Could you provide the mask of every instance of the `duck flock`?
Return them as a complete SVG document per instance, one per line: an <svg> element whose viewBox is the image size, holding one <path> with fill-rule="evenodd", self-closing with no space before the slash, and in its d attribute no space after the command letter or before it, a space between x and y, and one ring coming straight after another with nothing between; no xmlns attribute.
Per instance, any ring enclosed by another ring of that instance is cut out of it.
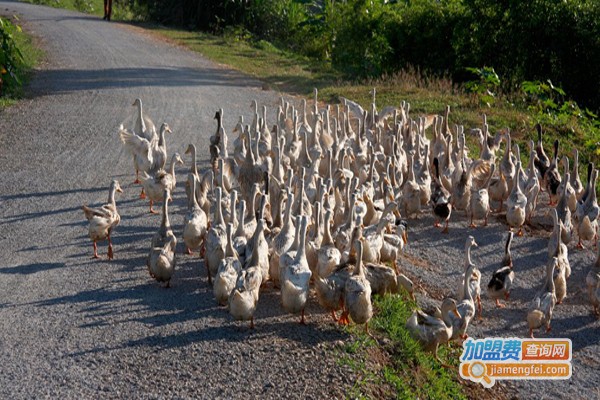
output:
<svg viewBox="0 0 600 400"><path fill-rule="evenodd" d="M599 211L595 188L599 173L590 162L585 186L578 173L578 152L574 150L572 170L565 154L561 159L565 171L560 173L558 140L554 142L552 159L547 156L542 145L542 127L537 124L538 142L529 141L529 160L526 170L522 167L519 146L512 143L508 129L490 136L484 115L482 126L469 130L480 146L479 156L469 155L463 126L449 127L449 106L442 115L410 118L410 104L376 110L374 93L370 111L343 97L342 104L320 107L316 91L311 111L303 99L299 110L282 98L274 121L267 122L267 109L253 102L253 118L247 125L242 115L232 132L234 138L231 146L223 122L223 109L216 112L217 131L210 139L211 166L201 173L196 166L196 145L187 146L190 168L185 183L188 208L181 234L188 255L200 254L217 302L227 307L233 319L253 322L261 291L268 287L280 290L282 307L305 322L305 308L311 296L340 324L367 324L373 315L372 296L407 291L414 298L414 283L400 272L398 261L406 244L409 221L426 212L432 212L442 233L448 233L448 220L458 212L465 213L472 228L477 222L487 226L488 216L505 208L508 230L502 267L493 273L486 290L498 307L505 307L515 276L510 248L514 232L523 236L523 227L544 205L536 205L540 191L547 191L555 227L548 243L548 259L545 278L526 315L531 337L535 328L550 327L553 309L567 297L567 281L571 273L567 246L577 235L579 248L597 239ZM162 203L162 223L152 238L146 264L150 275L168 287L176 268L178 239L170 224L168 204L176 190L175 166L184 162L180 154L167 155L165 135L172 132L166 123L157 130L151 119L144 114L141 99L135 99L136 115L132 130L119 127L119 138L132 155L137 182L142 184L141 198L149 200L150 212L155 213L153 203ZM466 339L469 323L481 310L481 272L470 260L470 249L478 243L470 235L465 245L465 265L456 300L448 297L432 312L416 310L405 324L417 339L437 355L438 345ZM111 234L120 221L114 195L122 191L118 181L111 182L108 203L96 209L83 206L97 259L97 241L108 240L108 259L114 258ZM600 255L585 278L594 314L600 318ZM502 159L495 155L504 142Z"/></svg>

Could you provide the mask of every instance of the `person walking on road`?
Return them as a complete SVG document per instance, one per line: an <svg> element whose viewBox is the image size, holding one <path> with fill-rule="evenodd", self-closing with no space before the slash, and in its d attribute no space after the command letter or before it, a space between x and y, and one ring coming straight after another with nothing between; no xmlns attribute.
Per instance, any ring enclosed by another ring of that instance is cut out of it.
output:
<svg viewBox="0 0 600 400"><path fill-rule="evenodd" d="M103 20L105 20L110 21L112 12L112 0L104 0L104 15Z"/></svg>

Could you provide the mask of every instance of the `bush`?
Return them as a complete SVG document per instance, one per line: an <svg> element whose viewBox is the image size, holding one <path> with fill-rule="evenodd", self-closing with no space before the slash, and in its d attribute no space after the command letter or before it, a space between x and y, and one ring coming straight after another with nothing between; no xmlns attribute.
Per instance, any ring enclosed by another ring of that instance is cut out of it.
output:
<svg viewBox="0 0 600 400"><path fill-rule="evenodd" d="M20 32L21 28L8 20L0 17L0 95L10 92L21 86L21 81L19 78L19 70L20 66L23 62L23 56L15 41L14 36L15 32Z"/></svg>

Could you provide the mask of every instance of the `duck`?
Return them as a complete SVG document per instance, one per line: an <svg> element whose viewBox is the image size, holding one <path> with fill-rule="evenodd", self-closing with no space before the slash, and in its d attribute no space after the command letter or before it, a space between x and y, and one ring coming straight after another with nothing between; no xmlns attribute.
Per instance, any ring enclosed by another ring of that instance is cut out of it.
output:
<svg viewBox="0 0 600 400"><path fill-rule="evenodd" d="M199 205L196 198L196 181L191 172L188 176L188 180L191 184L189 197L188 200L188 211L184 218L183 238L187 249L188 254L192 255L192 250L200 249L200 256L204 255L202 248L203 241L205 240L208 228L208 219L206 214L202 208Z"/></svg>
<svg viewBox="0 0 600 400"><path fill-rule="evenodd" d="M208 282L212 286L212 278L216 273L221 260L225 257L225 250L227 243L226 227L222 213L222 191L220 187L216 187L214 190L214 202L215 206L214 213L214 219L212 220L206 236L205 245L204 263L207 269Z"/></svg>
<svg viewBox="0 0 600 400"><path fill-rule="evenodd" d="M86 205L82 206L83 211L86 218L89 222L88 233L90 238L93 242L93 258L98 259L97 242L99 241L108 240L108 259L112 260L114 256L113 248L111 240L111 235L112 231L120 222L120 216L117 209L115 196L117 192L122 193L123 191L118 181L113 179L109 187L109 191L108 202L100 207L96 208L91 208Z"/></svg>
<svg viewBox="0 0 600 400"><path fill-rule="evenodd" d="M196 200L205 212L208 207L207 203L206 194L212 182L212 170L208 171L201 176L198 171L196 161L197 150L195 145L189 144L184 154L191 154L191 166L185 186L186 195L189 203L191 196L190 194L191 190L191 179L196 180Z"/></svg>
<svg viewBox="0 0 600 400"><path fill-rule="evenodd" d="M511 192L508 189L508 183L502 171L499 171L498 176L492 178L489 185L488 192L490 199L496 202L499 202L499 205L495 212L501 212L504 204ZM517 171L517 175L521 176L520 175Z"/></svg>
<svg viewBox="0 0 600 400"><path fill-rule="evenodd" d="M566 246L571 240L573 228L571 216L572 212L569 204L571 196L576 202L575 193L570 184L570 173L566 172L563 180L564 186L558 202L555 208L559 219L561 222L561 240Z"/></svg>
<svg viewBox="0 0 600 400"><path fill-rule="evenodd" d="M226 228L227 244L224 257L219 264L215 278L213 288L213 292L219 305L226 305L232 292L236 285L238 276L239 276L242 270L242 266L238 258L238 256L233 246L232 234L233 228L232 224L228 223Z"/></svg>
<svg viewBox="0 0 600 400"><path fill-rule="evenodd" d="M350 251L347 260L336 266L335 270L326 277L322 277L318 275L315 278L315 288L318 301L321 307L330 312L334 321L344 325L349 323L346 313L344 311L338 319L335 312L344 308L344 291L346 282L354 271L357 261L357 249L355 244L359 236L359 228L355 227L352 233L352 237L350 241L351 245Z"/></svg>
<svg viewBox="0 0 600 400"><path fill-rule="evenodd" d="M527 198L520 189L520 185L513 185L512 191L507 200L507 206L506 219L509 226L509 231L513 228L519 228L516 236L523 236L522 227L525 221L526 212ZM517 174L516 181L518 181L520 177L521 165L520 159L517 163Z"/></svg>
<svg viewBox="0 0 600 400"><path fill-rule="evenodd" d="M137 107L136 116L133 129L133 133L136 135L146 139L149 141L156 141L157 138L155 125L150 118L145 115L144 116L142 102L141 98L136 98L131 106ZM133 184L139 184L139 168L135 154L132 151L134 166L136 170L136 178ZM122 130L122 126L121 124L120 130Z"/></svg>
<svg viewBox="0 0 600 400"><path fill-rule="evenodd" d="M507 181L507 190L509 193L512 189L512 186L515 180L516 172L515 165L513 161L512 146L511 136L508 130L503 134L503 136L506 142L506 146L504 154L502 159L500 162L500 171Z"/></svg>
<svg viewBox="0 0 600 400"><path fill-rule="evenodd" d="M280 274L279 261L282 254L288 251L294 242L296 228L293 222L291 210L294 199L294 195L286 190L284 192L287 199L284 222L282 229L272 238L270 245L270 249L269 274L275 286L279 286Z"/></svg>
<svg viewBox="0 0 600 400"><path fill-rule="evenodd" d="M398 272L398 259L404 248L408 243L408 236L407 232L408 228L408 223L403 220L397 220L395 223L395 230L390 233L384 233L383 238L383 244L380 252L381 256L381 262L392 262Z"/></svg>
<svg viewBox="0 0 600 400"><path fill-rule="evenodd" d="M584 240L588 241L594 239L597 241L598 221L598 216L600 212L600 208L598 206L596 194L596 184L599 170L593 169L591 179L588 186L589 188L587 198L584 194L585 200L582 202L578 202L575 217L579 240L576 248L583 249L584 247L582 241Z"/></svg>
<svg viewBox="0 0 600 400"><path fill-rule="evenodd" d="M162 200L162 193L166 188L172 193L175 189L176 184L175 167L176 164L183 164L183 161L178 153L173 153L168 171L160 169L152 176L150 176L143 171L142 184L149 200L150 209L150 213L155 214L156 212L153 208L153 203Z"/></svg>
<svg viewBox="0 0 600 400"><path fill-rule="evenodd" d="M216 165L216 162L220 155L221 142L221 138L222 118L223 110L221 109L216 112L214 119L218 120L217 121L217 129L214 135L209 138L209 143L210 143L209 147L211 159L210 163L215 169Z"/></svg>
<svg viewBox="0 0 600 400"><path fill-rule="evenodd" d="M551 330L551 321L554 308L557 300L556 297L553 277L554 271L558 266L558 260L556 257L552 257L547 264L546 271L546 278L541 290L534 299L528 311L527 317L527 321L529 329L529 334L532 339L534 339L533 330L539 328L545 324L547 333Z"/></svg>
<svg viewBox="0 0 600 400"><path fill-rule="evenodd" d="M554 282L557 304L559 304L563 301L567 294L567 284L566 279L571 275L571 269L568 257L568 251L567 247L563 242L561 237L564 230L564 226L558 216L556 209L552 209L551 212L553 218L554 228L548 244L548 254L550 258L553 257L557 258L558 262L554 272Z"/></svg>
<svg viewBox="0 0 600 400"><path fill-rule="evenodd" d="M413 216L418 217L421 206L421 189L416 181L414 167L414 154L411 154L409 158L410 164L408 168L409 173L406 181L402 189L401 204L404 211L404 215L407 217Z"/></svg>
<svg viewBox="0 0 600 400"><path fill-rule="evenodd" d="M479 247L473 236L468 236L465 245L465 272L462 276L458 290L458 298L462 300L466 299L467 295L464 291L467 286L472 296L478 302L479 317L481 320L482 314L481 296L480 298L481 289L480 285L481 281L481 271L474 265L471 274L467 274L467 270L473 264L471 260L471 247ZM465 285L465 280L467 281L467 285Z"/></svg>
<svg viewBox="0 0 600 400"><path fill-rule="evenodd" d="M414 339L421 343L426 351L434 352L436 359L441 362L439 358L438 351L439 345L448 343L453 334L453 327L451 315L458 319L460 315L457 309L457 305L455 299L447 298L442 302L441 309L441 319L436 316L427 314L420 310L415 310L406 323L406 328Z"/></svg>
<svg viewBox="0 0 600 400"><path fill-rule="evenodd" d="M155 138L156 134L155 126L152 120L148 116L143 114L143 106L141 98L136 98L133 103L132 106L137 108L136 116L134 124L134 128L133 132L137 135L145 138L151 140Z"/></svg>
<svg viewBox="0 0 600 400"><path fill-rule="evenodd" d="M538 140L535 149L537 157L535 161L535 167L536 167L540 177L543 178L546 174L547 169L550 167L550 160L545 153L543 146L542 134L543 134L541 125L539 124L534 125L538 135Z"/></svg>
<svg viewBox="0 0 600 400"><path fill-rule="evenodd" d="M536 153L532 151L531 154L529 172L530 172L525 189L524 193L527 199L527 203L525 212L526 216L526 220L530 225L534 213L537 207L537 201L540 190L540 185L539 181L537 177L537 173L533 166L533 162L537 157Z"/></svg>
<svg viewBox="0 0 600 400"><path fill-rule="evenodd" d="M593 313L596 317L596 318L600 319L600 246L598 246L597 256L595 261L588 273L586 277L586 285L589 298L592 308Z"/></svg>
<svg viewBox="0 0 600 400"><path fill-rule="evenodd" d="M255 231L250 241L247 242L246 253L250 254L251 253L254 258L254 254L256 251L258 260L257 262L260 269L263 281L262 282L264 285L269 279L269 246L265 237L266 223L264 217L264 213L266 201L266 195L262 194L260 204L261 204L256 226ZM251 260L247 259L244 266L248 267Z"/></svg>
<svg viewBox="0 0 600 400"><path fill-rule="evenodd" d="M236 320L250 321L250 329L255 329L254 318L254 314L256 310L260 294L260 288L262 281L262 275L258 263L258 253L256 259L252 261L250 267L241 270L237 277L236 284L229 297L228 302L230 315ZM254 252L252 257L254 259Z"/></svg>
<svg viewBox="0 0 600 400"><path fill-rule="evenodd" d="M440 225L439 219L440 220L445 222L445 227L442 231L442 233L448 233L448 224L452 209L452 206L449 192L444 188L440 181L439 166L439 161L437 157L433 161L435 169L434 189L431 192L430 202L433 208L433 212L436 218L434 226L439 227Z"/></svg>
<svg viewBox="0 0 600 400"><path fill-rule="evenodd" d="M501 267L494 272L488 286L488 296L492 299L494 299L498 308L503 308L506 306L498 301L503 297L508 300L515 276L510 248L513 237L513 232L508 232L508 236L505 245L505 254L501 263Z"/></svg>
<svg viewBox="0 0 600 400"><path fill-rule="evenodd" d="M280 273L281 285L281 295L283 307L287 312L301 314L300 324L305 324L305 309L308 298L311 273L306 257L306 242L307 220L306 216L300 217L300 226L298 250L293 254L287 253L291 258L290 262L282 262L284 258L280 259L281 267Z"/></svg>
<svg viewBox="0 0 600 400"><path fill-rule="evenodd" d="M317 251L317 264L316 271L318 276L325 278L329 276L334 270L336 266L340 264L341 260L341 254L339 250L335 245L331 236L330 226L332 221L332 211L328 209L325 213L324 228L324 233L321 245Z"/></svg>
<svg viewBox="0 0 600 400"><path fill-rule="evenodd" d="M583 194L584 190L579 174L579 153L577 149L573 149L573 156L574 158L572 170L570 178L572 178L570 182L573 189L574 189L577 200L579 200ZM572 210L572 212L576 210Z"/></svg>
<svg viewBox="0 0 600 400"><path fill-rule="evenodd" d="M364 238L355 243L357 255L356 267L352 276L346 281L344 289L344 302L347 313L355 324L365 324L365 331L369 335L368 324L373 315L373 308L371 300L371 286L369 281L366 277L362 260L363 246Z"/></svg>
<svg viewBox="0 0 600 400"><path fill-rule="evenodd" d="M173 133L167 123L163 123L160 128L158 140L149 139L138 135L125 129L122 124L119 127L119 136L126 149L133 154L134 160L134 164L136 171L136 181L133 183L140 183L139 176L139 171L152 173L164 168L167 157L167 153L165 137L165 133ZM144 198L143 190L139 197Z"/></svg>
<svg viewBox="0 0 600 400"><path fill-rule="evenodd" d="M169 219L168 210L168 203L171 197L170 191L167 187L163 192L162 221L159 229L152 239L149 255L146 262L147 267L150 275L159 282L165 282L168 289L176 266L176 251L177 239L172 230Z"/></svg>
<svg viewBox="0 0 600 400"><path fill-rule="evenodd" d="M566 155L562 157L561 161L564 167L564 174L560 184L557 190L557 195L559 203L564 195L565 198L565 205L569 208L570 212L575 212L577 203L577 195L574 189L571 184L569 165L569 160Z"/></svg>
<svg viewBox="0 0 600 400"><path fill-rule="evenodd" d="M464 149L461 150L462 155L459 164L459 168L456 168L455 173L454 185L451 198L452 200L452 207L457 210L467 210L470 202L471 188L472 183L471 174L473 163L468 169L466 166L464 153Z"/></svg>
<svg viewBox="0 0 600 400"><path fill-rule="evenodd" d="M457 304L458 318L454 315L450 315L449 321L453 329L451 335L450 340L455 341L465 340L467 337L467 330L471 320L472 320L476 313L475 305L471 291L469 287L470 279L463 279L463 286L464 298ZM468 266L464 276L470 276L474 272L475 266L472 264Z"/></svg>
<svg viewBox="0 0 600 400"><path fill-rule="evenodd" d="M383 237L385 230L389 223L387 216L391 214L397 207L397 203L393 202L389 202L386 206L380 219L377 224L371 225L367 227L363 230L361 225L361 235L364 235L363 261L370 262L379 263L381 259L381 251L384 241ZM361 217L357 218L362 221ZM362 222L357 224L362 225Z"/></svg>
<svg viewBox="0 0 600 400"><path fill-rule="evenodd" d="M475 228L474 219L484 219L484 223L483 226L487 226L488 222L488 217L490 210L489 188L492 176L495 170L495 164L492 163L490 173L482 188L477 189L473 187L471 189L470 203L469 210L470 221L469 228Z"/></svg>
<svg viewBox="0 0 600 400"><path fill-rule="evenodd" d="M560 185L561 181L561 177L558 171L558 154L559 142L557 138L554 143L554 155L551 163L543 176L543 185L550 197L549 207L556 205L558 197L558 189Z"/></svg>

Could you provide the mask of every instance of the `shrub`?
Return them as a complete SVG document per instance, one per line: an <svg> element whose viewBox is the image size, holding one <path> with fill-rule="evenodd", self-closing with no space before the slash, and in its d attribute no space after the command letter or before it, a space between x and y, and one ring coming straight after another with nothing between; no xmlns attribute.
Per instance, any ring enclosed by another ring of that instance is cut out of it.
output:
<svg viewBox="0 0 600 400"><path fill-rule="evenodd" d="M20 87L21 83L19 77L19 68L23 61L23 56L14 39L14 33L22 30L19 26L14 24L8 20L0 17L0 95L4 95L5 93Z"/></svg>

